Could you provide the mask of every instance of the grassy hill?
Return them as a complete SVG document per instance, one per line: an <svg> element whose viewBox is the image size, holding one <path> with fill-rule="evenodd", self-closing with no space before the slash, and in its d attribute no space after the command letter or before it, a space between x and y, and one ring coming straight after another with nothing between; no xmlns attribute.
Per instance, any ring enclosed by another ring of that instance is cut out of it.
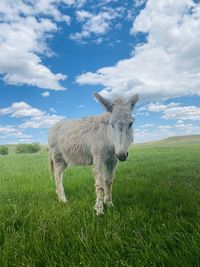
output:
<svg viewBox="0 0 200 267"><path fill-rule="evenodd" d="M133 145L136 146L144 146L142 145L149 146L164 146L179 145L198 144L200 144L200 135L187 135L183 136L173 136L162 140L158 140L144 143L139 143ZM9 150L9 154L11 154L15 153L15 151L17 144L9 144L5 145L8 146ZM48 145L46 144L40 144L41 150L44 151L48 149Z"/></svg>
<svg viewBox="0 0 200 267"><path fill-rule="evenodd" d="M196 144L200 144L200 135L185 135L183 136L173 136L165 139L153 141L141 144L138 145L181 145Z"/></svg>
<svg viewBox="0 0 200 267"><path fill-rule="evenodd" d="M200 147L195 144L176 144L176 146L150 145L139 145L130 149L129 160L123 163L119 163L117 170L113 188L113 196L114 208L106 208L104 216L97 217L93 209L95 198L94 180L91 167L73 167L66 170L64 177L64 187L69 200L68 204L59 203L55 191L54 181L50 179L47 151L43 151L36 154L12 154L0 158L0 266L59 266L116 267L120 266L131 267L167 266L178 267L200 266L200 177Z"/></svg>

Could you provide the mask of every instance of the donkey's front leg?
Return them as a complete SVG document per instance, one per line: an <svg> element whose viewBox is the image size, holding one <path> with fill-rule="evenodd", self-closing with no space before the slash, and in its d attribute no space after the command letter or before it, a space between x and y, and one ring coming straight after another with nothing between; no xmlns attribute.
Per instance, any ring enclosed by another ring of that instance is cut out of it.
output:
<svg viewBox="0 0 200 267"><path fill-rule="evenodd" d="M105 177L104 192L104 203L108 206L114 206L112 200L112 185L115 172L117 161L115 157L107 162L106 163Z"/></svg>
<svg viewBox="0 0 200 267"><path fill-rule="evenodd" d="M96 210L96 214L99 215L103 214L103 210L104 196L104 186L103 171L103 167L104 167L102 163L97 160L94 160L94 173L95 179L96 197L96 202L94 208Z"/></svg>

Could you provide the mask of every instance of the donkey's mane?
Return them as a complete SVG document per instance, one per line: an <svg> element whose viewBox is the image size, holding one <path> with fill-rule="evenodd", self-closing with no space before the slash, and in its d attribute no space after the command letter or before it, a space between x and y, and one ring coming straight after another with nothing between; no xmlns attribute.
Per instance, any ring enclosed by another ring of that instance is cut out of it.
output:
<svg viewBox="0 0 200 267"><path fill-rule="evenodd" d="M127 102L125 98L123 97L117 97L113 99L113 104L119 106L124 106Z"/></svg>

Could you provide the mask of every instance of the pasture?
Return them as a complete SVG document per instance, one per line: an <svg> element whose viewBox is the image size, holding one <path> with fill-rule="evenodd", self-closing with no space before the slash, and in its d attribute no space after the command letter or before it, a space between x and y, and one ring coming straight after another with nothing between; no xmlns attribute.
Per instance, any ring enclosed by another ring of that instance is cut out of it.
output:
<svg viewBox="0 0 200 267"><path fill-rule="evenodd" d="M160 142L146 145L136 145L130 148L128 162L119 163L113 187L113 196L114 208L106 208L104 216L96 216L93 207L95 200L94 180L91 167L80 167L68 168L64 175L64 187L69 200L68 204L59 203L55 191L54 181L50 179L48 164L48 156L46 151L33 154L12 154L0 158L0 266L4 267L11 266L47 266L51 267L58 266L66 267L81 266L95 267L102 266L114 267L121 266L133 267L142 266L159 266L179 267L200 266L200 142L174 143L173 144Z"/></svg>

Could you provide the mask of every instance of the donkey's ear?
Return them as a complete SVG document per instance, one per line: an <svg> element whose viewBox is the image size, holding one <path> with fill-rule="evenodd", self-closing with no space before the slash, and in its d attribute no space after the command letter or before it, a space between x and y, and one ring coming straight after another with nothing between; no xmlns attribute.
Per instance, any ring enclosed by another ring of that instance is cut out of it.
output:
<svg viewBox="0 0 200 267"><path fill-rule="evenodd" d="M99 102L101 102L101 104L105 107L108 112L112 112L113 106L112 102L111 102L103 97L99 94L96 92L94 92L94 95Z"/></svg>
<svg viewBox="0 0 200 267"><path fill-rule="evenodd" d="M130 99L129 102L131 105L132 110L139 99L139 94L137 94L133 95Z"/></svg>

